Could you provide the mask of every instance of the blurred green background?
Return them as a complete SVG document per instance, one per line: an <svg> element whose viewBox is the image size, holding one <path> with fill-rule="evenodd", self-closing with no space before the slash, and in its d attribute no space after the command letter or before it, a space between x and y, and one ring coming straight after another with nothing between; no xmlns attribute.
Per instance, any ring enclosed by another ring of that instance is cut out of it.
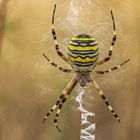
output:
<svg viewBox="0 0 140 140"><path fill-rule="evenodd" d="M0 5L4 1L4 9L0 11L0 27L4 24L5 26L5 34L1 28L0 49L0 131L0 140L78 140L80 133L80 113L74 110L78 105L74 99L78 90L74 90L70 99L65 105L61 114L59 121L60 126L64 133L59 133L54 126L53 121L54 114L51 116L43 126L42 121L45 114L56 100L61 93L63 89L71 78L73 74L69 74L63 73L52 67L47 62L42 56L42 52L46 52L48 56L61 66L68 67L56 54L53 41L51 34L51 18L54 2L57 2L58 6L56 16L56 29L58 33L58 39L60 42L60 48L66 55L66 46L73 33L82 32L86 32L86 28L90 33L95 31L101 47L100 51L101 57L105 57L108 51L112 35L112 24L109 13L109 10L113 10L115 17L117 29L118 39L114 49L112 60L98 69L106 69L121 63L130 57L131 62L127 64L116 72L104 75L93 75L109 99L112 105L121 118L121 124L119 125L108 110L101 99L95 94L95 90L90 84L87 92L93 93L95 100L90 109L93 109L96 114L96 140L139 140L140 124L140 94L139 85L140 79L139 72L140 38L139 40L140 32L140 1L125 0L121 1L113 1L93 0L89 5L89 1L77 0L79 6L81 6L81 13L79 13L79 21L81 22L74 25L70 25L65 19L69 16L71 16L69 12L72 0L51 1L47 0L42 0L38 1L32 0L9 0L9 1L1 0ZM6 18L6 22L4 22L4 15Z"/></svg>

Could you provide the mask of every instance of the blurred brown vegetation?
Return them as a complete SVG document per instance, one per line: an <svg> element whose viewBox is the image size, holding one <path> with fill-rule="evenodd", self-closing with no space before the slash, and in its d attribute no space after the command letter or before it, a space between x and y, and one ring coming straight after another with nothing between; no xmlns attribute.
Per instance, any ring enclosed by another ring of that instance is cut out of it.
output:
<svg viewBox="0 0 140 140"><path fill-rule="evenodd" d="M51 37L51 18L54 2L47 0L36 1L32 0L9 0L7 7L7 16L5 26L5 33L4 38L0 35L1 56L0 61L0 140L79 140L80 122L80 114L71 108L78 106L72 98L72 96L76 96L77 92L75 90L69 100L65 105L59 120L63 133L59 133L55 128L53 122L53 115L47 120L46 124L42 125L42 120L45 114L61 93L63 89L72 76L72 74L65 74L50 66L41 55L41 53L47 51L46 53L59 64L62 66L68 66L57 57L53 45L53 41ZM118 31L118 40L114 50L114 54L111 62L100 68L105 69L120 63L129 58L131 59L131 62L116 72L102 76L94 75L95 78L101 87L120 116L121 120L121 124L119 125L106 108L104 104L96 94L94 94L96 101L94 105L94 110L96 114L96 140L139 140L140 138L139 134L140 130L140 96L139 84L140 80L139 73L140 38L139 40L140 32L140 1L125 0L123 1L111 1L107 2L102 0L99 1L95 0L95 3L104 15L109 14L105 11L112 9L116 14L117 26L121 25ZM70 0L62 0L57 2L59 6L64 6L57 10L57 15L61 20L56 23L61 22L67 15ZM59 40L64 38L71 35L66 32L61 32L57 27ZM92 19L92 5L89 10L89 19ZM101 48L102 57L104 57L108 49L107 47L104 53ZM43 35L47 38L42 42ZM95 92L91 85L90 90ZM84 18L88 18L85 12ZM1 46L1 39L3 39L3 42ZM108 39L108 44L111 42Z"/></svg>
<svg viewBox="0 0 140 140"><path fill-rule="evenodd" d="M1 55L1 50L2 44L3 40L2 42L3 38L5 31L5 25L7 13L7 2L9 1L5 0L2 0L0 4L0 53Z"/></svg>

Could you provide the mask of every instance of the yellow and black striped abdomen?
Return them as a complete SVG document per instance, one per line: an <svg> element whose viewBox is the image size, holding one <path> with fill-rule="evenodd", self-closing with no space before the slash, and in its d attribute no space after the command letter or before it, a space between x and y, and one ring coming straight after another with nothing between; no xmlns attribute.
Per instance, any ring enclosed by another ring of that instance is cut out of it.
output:
<svg viewBox="0 0 140 140"><path fill-rule="evenodd" d="M83 34L79 35L75 35L71 40L68 46L68 57L71 63L71 65L75 71L80 71L84 72L88 71L88 72L93 70L96 65L98 58L99 54L98 50L99 48L98 44L94 37L89 35Z"/></svg>

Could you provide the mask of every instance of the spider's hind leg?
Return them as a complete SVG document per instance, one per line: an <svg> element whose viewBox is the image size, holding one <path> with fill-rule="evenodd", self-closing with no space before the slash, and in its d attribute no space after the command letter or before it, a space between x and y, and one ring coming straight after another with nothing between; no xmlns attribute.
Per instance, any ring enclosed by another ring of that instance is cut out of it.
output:
<svg viewBox="0 0 140 140"><path fill-rule="evenodd" d="M62 132L57 123L58 119L62 106L62 104L60 104L57 110L56 115L54 121L56 128L61 132Z"/></svg>
<svg viewBox="0 0 140 140"><path fill-rule="evenodd" d="M62 132L60 128L59 128L57 123L59 115L61 111L63 104L65 103L69 96L72 91L77 84L78 82L75 76L74 77L68 84L63 91L62 95L60 96L62 97L58 108L56 114L54 121L56 128L61 132Z"/></svg>
<svg viewBox="0 0 140 140"><path fill-rule="evenodd" d="M60 99L59 102L60 100L58 107L58 109L57 109L54 121L54 123L57 129L61 132L62 132L57 123L59 115L60 115L61 109L64 103L64 101L65 103L68 97L68 95L62 94L61 95L59 99Z"/></svg>
<svg viewBox="0 0 140 140"><path fill-rule="evenodd" d="M44 118L43 121L43 124L52 113L59 105L60 104L61 96L60 96L56 103L56 104L53 105L53 106L48 113L47 112Z"/></svg>
<svg viewBox="0 0 140 140"><path fill-rule="evenodd" d="M108 108L116 119L117 119L117 120L120 124L120 120L119 117L115 112L111 105L110 105L108 100L105 96L103 92L98 85L95 80L92 79L91 81L95 88L97 89L98 93L104 101Z"/></svg>
<svg viewBox="0 0 140 140"><path fill-rule="evenodd" d="M66 101L68 97L78 82L75 76L72 78L72 79L65 88L62 93L58 99L56 103L45 116L43 122L44 123L48 117L49 116L50 116L53 111L57 109L55 108L58 108L56 114L54 121L56 127L61 133L61 129L59 128L57 123L59 115L63 105Z"/></svg>

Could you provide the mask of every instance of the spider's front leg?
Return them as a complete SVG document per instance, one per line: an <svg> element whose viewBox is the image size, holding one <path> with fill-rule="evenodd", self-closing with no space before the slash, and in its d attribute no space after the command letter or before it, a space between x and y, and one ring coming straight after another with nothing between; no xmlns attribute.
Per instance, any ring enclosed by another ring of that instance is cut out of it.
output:
<svg viewBox="0 0 140 140"><path fill-rule="evenodd" d="M50 110L45 116L43 122L44 123L48 117L49 116L50 116L53 111L56 110L57 106L58 107L54 121L56 127L61 133L61 129L59 128L57 123L59 115L63 105L66 101L68 97L78 82L76 77L74 76L72 79L65 88L60 96L57 101L56 104L54 104L52 108Z"/></svg>
<svg viewBox="0 0 140 140"><path fill-rule="evenodd" d="M115 21L114 18L113 13L111 10L111 15L113 23L113 36L110 48L108 54L109 55L102 60L98 62L96 66L99 66L103 64L111 59L113 47L115 44L117 38L116 33Z"/></svg>
<svg viewBox="0 0 140 140"><path fill-rule="evenodd" d="M117 119L117 120L120 124L120 120L118 116L115 112L114 110L109 103L108 99L106 98L103 92L98 85L95 80L91 79L91 81L94 87L97 89L98 93L104 101L108 108L116 119Z"/></svg>
<svg viewBox="0 0 140 140"><path fill-rule="evenodd" d="M129 62L131 60L129 59L125 61L124 62L116 66L106 70L102 71L94 71L98 74L105 74L118 69L124 65L125 64Z"/></svg>
<svg viewBox="0 0 140 140"><path fill-rule="evenodd" d="M58 43L55 29L54 25L54 21L56 8L56 4L55 4L52 18L52 33L55 45L55 48L57 53L65 62L69 64L69 61L67 57L59 50L59 46Z"/></svg>
<svg viewBox="0 0 140 140"><path fill-rule="evenodd" d="M55 63L50 60L46 55L47 54L42 53L42 54L45 58L52 66L57 67L60 71L68 73L73 73L74 71L70 69L66 69L62 67L60 67Z"/></svg>

